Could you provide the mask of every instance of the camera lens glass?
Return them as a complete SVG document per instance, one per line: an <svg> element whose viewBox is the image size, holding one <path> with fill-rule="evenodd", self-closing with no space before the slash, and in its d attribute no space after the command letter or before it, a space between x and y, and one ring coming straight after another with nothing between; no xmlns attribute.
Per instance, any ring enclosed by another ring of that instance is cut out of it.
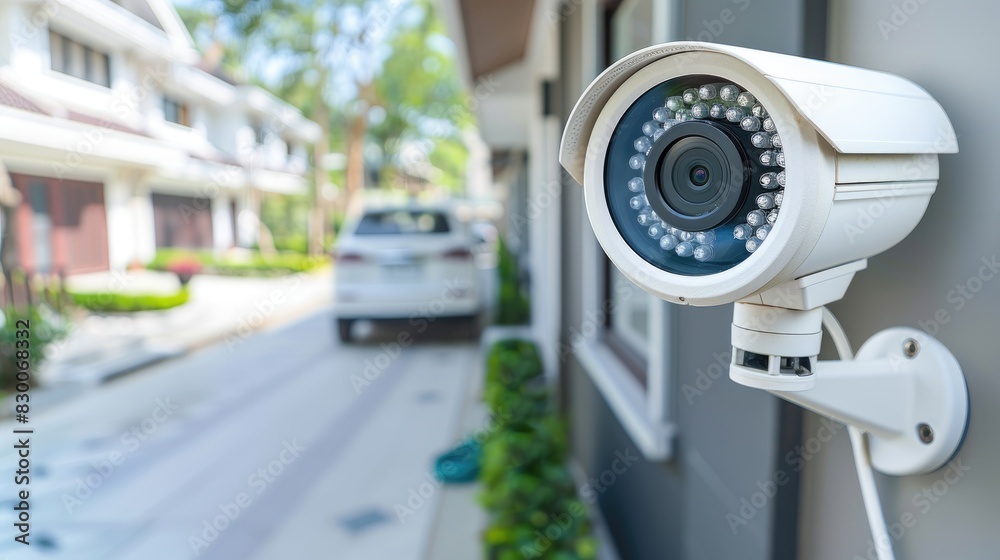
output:
<svg viewBox="0 0 1000 560"><path fill-rule="evenodd" d="M685 275L702 275L720 272L738 264L761 246L777 219L784 194L784 153L775 127L766 110L751 92L722 78L704 75L673 78L647 91L627 109L610 140L605 166L606 197L615 225L632 249L653 265L669 272Z"/></svg>
<svg viewBox="0 0 1000 560"><path fill-rule="evenodd" d="M691 182L695 189L703 187L709 181L709 171L704 165L699 164L692 166L689 176Z"/></svg>

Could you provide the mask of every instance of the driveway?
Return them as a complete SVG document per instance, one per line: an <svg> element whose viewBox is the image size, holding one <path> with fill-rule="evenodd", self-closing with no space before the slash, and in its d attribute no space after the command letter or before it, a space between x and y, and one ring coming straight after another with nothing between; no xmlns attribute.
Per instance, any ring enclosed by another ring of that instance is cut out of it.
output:
<svg viewBox="0 0 1000 560"><path fill-rule="evenodd" d="M164 362L32 414L31 547L7 539L0 544L0 556L21 559L274 559L402 560L423 558L439 497L429 471L434 456L456 440L466 387L480 360L476 344L447 336L432 337L407 347L397 346L391 327L370 342L346 347L335 341L328 309L281 328L256 334L237 345L221 343L181 358ZM10 528L14 513L8 500L0 513L0 523ZM1 464L16 464L10 444L2 446ZM6 484L2 500L13 498L13 486ZM0 425L0 432L11 434L10 421Z"/></svg>

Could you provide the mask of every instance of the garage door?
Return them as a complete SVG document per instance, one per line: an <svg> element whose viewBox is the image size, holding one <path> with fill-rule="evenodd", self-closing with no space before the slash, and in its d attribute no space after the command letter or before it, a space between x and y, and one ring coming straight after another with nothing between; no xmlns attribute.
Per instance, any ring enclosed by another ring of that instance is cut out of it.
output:
<svg viewBox="0 0 1000 560"><path fill-rule="evenodd" d="M11 173L12 182L23 198L17 213L18 260L23 267L32 272L56 272L71 274L108 270L108 239L103 184L97 183L57 179Z"/></svg>
<svg viewBox="0 0 1000 560"><path fill-rule="evenodd" d="M211 209L211 202L209 198L191 197L154 193L152 197L157 248L177 247L182 248L213 248Z"/></svg>

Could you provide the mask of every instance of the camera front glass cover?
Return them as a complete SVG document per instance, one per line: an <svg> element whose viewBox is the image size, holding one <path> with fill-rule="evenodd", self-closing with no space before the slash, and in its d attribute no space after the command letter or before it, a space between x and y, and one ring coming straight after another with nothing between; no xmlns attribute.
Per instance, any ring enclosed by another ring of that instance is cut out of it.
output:
<svg viewBox="0 0 1000 560"><path fill-rule="evenodd" d="M765 242L779 215L785 188L784 155L780 137L766 110L750 91L723 78L707 75L690 75L670 79L646 91L626 110L611 137L605 161L605 195L614 224L629 246L646 261L667 272L690 276L714 274L738 265Z"/></svg>

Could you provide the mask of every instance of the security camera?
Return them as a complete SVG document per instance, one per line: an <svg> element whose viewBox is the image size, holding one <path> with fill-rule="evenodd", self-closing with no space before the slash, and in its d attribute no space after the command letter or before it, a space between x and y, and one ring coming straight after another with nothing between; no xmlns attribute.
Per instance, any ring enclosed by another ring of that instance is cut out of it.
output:
<svg viewBox="0 0 1000 560"><path fill-rule="evenodd" d="M836 404L812 402L844 387L826 390L819 362L823 306L842 297L855 273L865 268L867 259L894 246L911 232L923 215L939 180L938 154L958 152L956 136L942 107L922 88L898 76L821 61L710 43L679 42L654 46L625 57L603 72L587 89L568 118L559 161L583 187L589 219L600 245L621 272L645 291L670 302L699 306L736 303L732 334L734 350L730 376L738 382L772 392L875 433L887 426L873 424L868 410L844 412L842 394ZM936 468L955 451L965 427L967 395L960 367L944 346L921 333L895 330L901 362L919 370L947 404L920 411L937 410L937 444L920 441L915 425L931 424L908 416L891 426L908 445L916 444L921 458L902 465L877 457L889 472L917 472ZM926 352L919 360L901 350L910 340ZM837 371L826 376L826 387L834 387ZM881 342L879 352L893 345Z"/></svg>
<svg viewBox="0 0 1000 560"><path fill-rule="evenodd" d="M559 159L568 172L584 186L589 217L600 244L623 273L655 296L677 303L715 305L742 300L790 280L876 255L901 241L921 219L938 179L937 153L957 153L955 134L943 109L924 90L903 78L878 72L797 57L708 43L682 42L650 47L619 60L592 83L569 116Z"/></svg>

